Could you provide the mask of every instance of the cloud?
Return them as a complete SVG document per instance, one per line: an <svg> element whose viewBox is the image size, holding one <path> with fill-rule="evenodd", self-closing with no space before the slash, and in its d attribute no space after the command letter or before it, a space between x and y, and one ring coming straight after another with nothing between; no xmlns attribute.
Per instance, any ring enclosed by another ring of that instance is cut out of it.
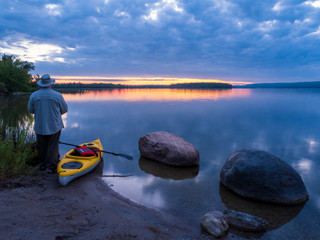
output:
<svg viewBox="0 0 320 240"><path fill-rule="evenodd" d="M315 8L320 8L320 1L318 0L314 1L306 1L305 4L308 5L309 5Z"/></svg>
<svg viewBox="0 0 320 240"><path fill-rule="evenodd" d="M148 9L148 13L147 15L143 15L142 18L148 22L158 21L167 16L165 15L167 14L171 11L175 13L181 13L181 15L184 11L179 4L177 0L162 0L158 2L157 2L152 5L148 4L145 4L146 7L150 9Z"/></svg>
<svg viewBox="0 0 320 240"><path fill-rule="evenodd" d="M47 15L56 16L60 16L62 15L61 10L61 6L57 4L47 4L44 6L46 11L49 14Z"/></svg>
<svg viewBox="0 0 320 240"><path fill-rule="evenodd" d="M311 36L312 37L313 36L320 37L320 25L317 30L306 35L307 36Z"/></svg>
<svg viewBox="0 0 320 240"><path fill-rule="evenodd" d="M3 38L0 43L0 51L4 54L17 56L25 60L36 63L37 62L65 62L65 59L60 55L65 51L72 51L76 49L70 48L63 48L57 45L46 43L41 43L28 38L28 36L16 34Z"/></svg>
<svg viewBox="0 0 320 240"><path fill-rule="evenodd" d="M276 3L272 9L274 11L280 11L284 9L284 7L282 5L281 1L280 1Z"/></svg>
<svg viewBox="0 0 320 240"><path fill-rule="evenodd" d="M35 0L26 2L4 1L0 8L0 39L4 40L1 51L9 50L22 57L42 62L36 65L37 69L55 70L57 75L94 74L100 76L140 76L216 78L250 81L314 80L320 75L316 67L319 62L320 47L318 47L320 14L319 1L280 0L276 1L256 1L204 0L200 1L190 0L119 1L107 0L78 1L74 0L44 2ZM15 34L25 37L14 39Z"/></svg>
<svg viewBox="0 0 320 240"><path fill-rule="evenodd" d="M130 14L127 13L127 12L116 10L114 13L114 15L118 17L122 17L130 19L131 18Z"/></svg>

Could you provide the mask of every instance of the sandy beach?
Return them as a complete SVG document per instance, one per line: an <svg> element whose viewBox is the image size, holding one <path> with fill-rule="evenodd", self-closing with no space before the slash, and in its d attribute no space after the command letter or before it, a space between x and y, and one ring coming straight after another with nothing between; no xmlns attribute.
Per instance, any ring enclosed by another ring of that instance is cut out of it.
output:
<svg viewBox="0 0 320 240"><path fill-rule="evenodd" d="M102 163L94 171L64 186L59 185L57 174L48 174L37 171L34 176L27 177L0 184L0 197L1 201L0 210L0 239L30 239L34 240L41 239L126 239L203 239L208 237L199 233L197 226L189 226L175 217L137 204L119 195L100 179Z"/></svg>

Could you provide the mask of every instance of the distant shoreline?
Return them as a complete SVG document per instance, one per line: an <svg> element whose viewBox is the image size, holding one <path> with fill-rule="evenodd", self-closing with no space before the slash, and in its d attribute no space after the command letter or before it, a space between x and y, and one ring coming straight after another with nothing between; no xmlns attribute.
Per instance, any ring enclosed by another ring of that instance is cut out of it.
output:
<svg viewBox="0 0 320 240"><path fill-rule="evenodd" d="M249 89L258 88L320 88L320 80L315 82L301 82L279 83L258 83L242 85L233 85L226 83L183 83L167 85L127 85L117 84L95 83L91 84L79 83L55 84L54 83L53 88L58 89L71 89L78 90L111 89L200 89L204 90L206 89L215 90L213 89L219 90L236 88L251 88Z"/></svg>
<svg viewBox="0 0 320 240"><path fill-rule="evenodd" d="M317 81L313 82L297 82L279 83L258 83L242 85L236 85L232 87L235 88L320 88L320 81Z"/></svg>
<svg viewBox="0 0 320 240"><path fill-rule="evenodd" d="M258 83L242 85L233 85L225 83L183 83L167 85L130 85L98 83L89 84L81 83L76 83L56 84L52 85L52 88L58 90L76 90L74 91L83 90L102 90L125 89L169 89L202 90L217 90L240 89L289 89L308 88L312 89L316 88L320 88L320 81L316 81L314 82L300 82L278 83ZM4 93L0 92L0 96L17 95L23 95L30 94L33 92L16 92Z"/></svg>
<svg viewBox="0 0 320 240"><path fill-rule="evenodd" d="M55 84L54 83L53 88L58 89L231 89L232 85L231 84L223 83L183 83L167 85L127 85L117 84L95 83L91 84L77 83L68 83L66 84Z"/></svg>

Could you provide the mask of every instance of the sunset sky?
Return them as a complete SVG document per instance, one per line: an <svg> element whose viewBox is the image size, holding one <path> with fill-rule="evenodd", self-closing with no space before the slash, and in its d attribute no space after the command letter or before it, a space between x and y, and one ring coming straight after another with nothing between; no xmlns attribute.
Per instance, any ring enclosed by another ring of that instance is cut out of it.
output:
<svg viewBox="0 0 320 240"><path fill-rule="evenodd" d="M43 74L48 73L60 80L78 81L83 80L101 80L105 82L126 83L133 80L160 84L170 79L179 82L186 82L192 79L199 81L227 81L231 83L252 82L277 82L320 81L320 0L312 1L284 0L273 1L225 0L71 0L50 1L46 0L0 0L0 53L14 55L24 60L34 62L36 68L33 74Z"/></svg>

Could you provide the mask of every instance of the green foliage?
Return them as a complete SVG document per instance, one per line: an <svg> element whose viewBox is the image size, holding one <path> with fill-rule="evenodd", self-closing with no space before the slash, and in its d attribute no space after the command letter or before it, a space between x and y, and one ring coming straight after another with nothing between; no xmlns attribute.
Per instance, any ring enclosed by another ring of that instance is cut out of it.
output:
<svg viewBox="0 0 320 240"><path fill-rule="evenodd" d="M35 67L32 63L18 59L13 56L6 55L4 54L0 60L0 92L6 93L9 92L26 91L30 91L33 89L29 85L32 79L32 75L28 72L35 69Z"/></svg>
<svg viewBox="0 0 320 240"><path fill-rule="evenodd" d="M4 180L7 178L30 174L33 170L33 166L36 166L39 162L38 156L35 143L35 136L31 134L30 129L32 129L33 117L27 110L27 106L29 97L28 95L20 95L16 96L0 96L0 173L0 180Z"/></svg>
<svg viewBox="0 0 320 240"><path fill-rule="evenodd" d="M0 181L4 180L8 178L31 174L34 170L34 166L38 164L38 154L35 145L35 138L33 135L29 135L27 129L14 129L8 129L7 139L0 138Z"/></svg>
<svg viewBox="0 0 320 240"><path fill-rule="evenodd" d="M8 92L7 88L6 87L5 83L0 81L0 93L3 92Z"/></svg>

